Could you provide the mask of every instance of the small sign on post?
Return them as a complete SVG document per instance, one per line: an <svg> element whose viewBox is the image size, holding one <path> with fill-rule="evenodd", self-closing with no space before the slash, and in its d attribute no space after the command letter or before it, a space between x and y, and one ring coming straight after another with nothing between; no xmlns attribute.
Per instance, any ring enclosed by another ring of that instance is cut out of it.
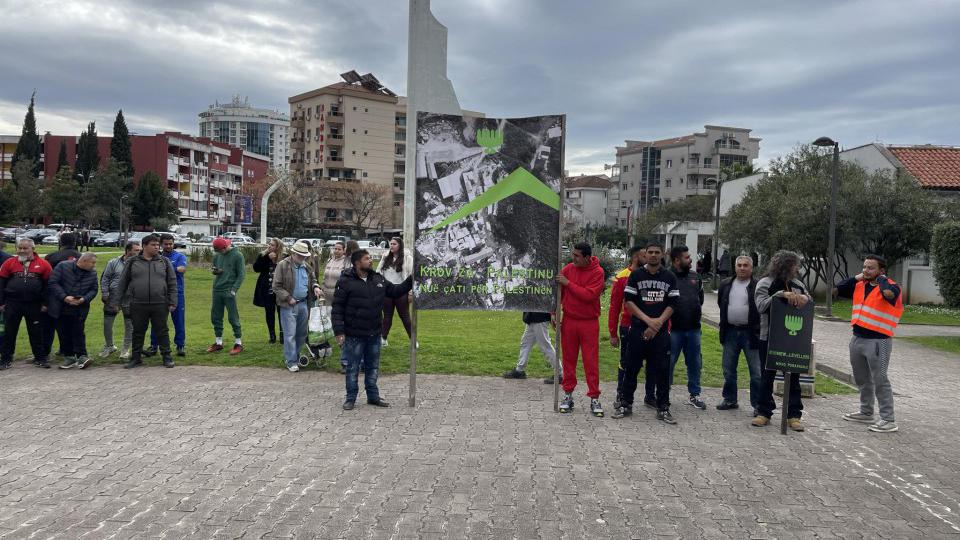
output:
<svg viewBox="0 0 960 540"><path fill-rule="evenodd" d="M784 372L784 383L783 404L781 410L781 433L785 434L787 425L787 412L791 395L791 378L810 371L812 356L814 309L813 303L809 302L801 308L795 308L782 299L771 304L768 350L765 369Z"/></svg>
<svg viewBox="0 0 960 540"><path fill-rule="evenodd" d="M234 224L243 225L253 225L253 197L249 195L235 195L234 200Z"/></svg>

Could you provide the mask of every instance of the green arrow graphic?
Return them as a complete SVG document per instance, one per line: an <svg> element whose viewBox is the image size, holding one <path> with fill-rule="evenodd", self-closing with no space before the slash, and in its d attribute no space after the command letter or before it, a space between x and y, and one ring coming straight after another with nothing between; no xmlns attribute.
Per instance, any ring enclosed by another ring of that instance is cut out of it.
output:
<svg viewBox="0 0 960 540"><path fill-rule="evenodd" d="M468 215L479 211L517 193L523 193L556 210L560 211L560 199L559 195L524 168L520 167L478 197L468 203L440 223L430 229L430 233L461 219Z"/></svg>

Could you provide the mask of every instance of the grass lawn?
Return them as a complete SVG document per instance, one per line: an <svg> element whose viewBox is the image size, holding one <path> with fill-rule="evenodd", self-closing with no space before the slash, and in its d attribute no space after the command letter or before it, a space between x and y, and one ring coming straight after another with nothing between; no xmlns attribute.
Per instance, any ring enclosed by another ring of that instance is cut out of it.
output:
<svg viewBox="0 0 960 540"><path fill-rule="evenodd" d="M928 347L944 351L955 354L960 355L960 337L936 336L938 337L913 337L899 338L909 341Z"/></svg>
<svg viewBox="0 0 960 540"><path fill-rule="evenodd" d="M420 347L417 372L490 376L498 376L515 366L519 343L523 328L520 313L488 311L428 311L419 313ZM196 365L283 367L281 344L269 344L263 310L251 304L257 275L250 270L238 295L238 305L243 325L244 353L233 358L226 353L208 354L204 350L214 341L210 317L212 276L207 267L191 266L186 274L186 315L187 357L174 359L179 364ZM389 337L390 345L382 352L381 367L383 373L404 373L409 371L408 349L409 341L398 318ZM717 331L704 325L702 386L722 387L721 352ZM87 321L87 349L93 356L102 348L102 303L98 295ZM620 352L601 339L600 373L602 380L615 380ZM535 350L528 364L528 377L546 377L551 370L539 351ZM847 393L850 388L818 373L816 385L819 393ZM17 358L23 358L30 354L25 328L21 328L17 348ZM97 265L99 274L110 258L120 255L117 248L103 248L104 256L98 257ZM686 381L682 359L679 363L674 383L681 384ZM741 361L739 379L744 388L749 380L745 362ZM122 321L115 323L114 336L118 346L122 333ZM224 344L232 343L232 332L225 320ZM336 354L328 362L328 370L336 370L339 365ZM601 317L601 335L606 336L606 308ZM159 360L154 358L144 360L149 365L159 364ZM108 362L121 363L115 354ZM41 253L53 251L46 247Z"/></svg>
<svg viewBox="0 0 960 540"><path fill-rule="evenodd" d="M922 305L906 305L900 324L920 324L931 325L960 326L960 310L940 306ZM847 299L839 299L834 301L833 308L834 315L845 320L850 320L851 314L851 301Z"/></svg>

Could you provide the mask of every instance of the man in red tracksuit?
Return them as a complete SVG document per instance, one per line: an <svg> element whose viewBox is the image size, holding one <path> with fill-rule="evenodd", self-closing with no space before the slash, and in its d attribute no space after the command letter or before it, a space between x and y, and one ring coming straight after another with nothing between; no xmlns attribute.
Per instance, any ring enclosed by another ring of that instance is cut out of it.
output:
<svg viewBox="0 0 960 540"><path fill-rule="evenodd" d="M565 395L559 407L560 412L567 413L573 410L572 393L577 384L576 369L578 356L582 352L584 371L588 387L588 395L591 399L591 412L596 416L603 416L603 410L599 400L599 332L600 298L604 290L605 276L597 258L592 255L592 247L586 243L578 243L572 248L572 263L565 265L556 281L562 286L561 301L563 312L560 331L563 361L563 377L562 384Z"/></svg>
<svg viewBox="0 0 960 540"><path fill-rule="evenodd" d="M617 274L611 290L610 304L608 314L608 328L611 347L620 349L620 361L618 365L617 382L617 393L613 408L617 410L620 406L623 378L625 372L623 367L627 364L629 335L632 315L624 301L624 293L626 284L631 273L645 263L646 255L645 247L635 246L628 251L628 266Z"/></svg>

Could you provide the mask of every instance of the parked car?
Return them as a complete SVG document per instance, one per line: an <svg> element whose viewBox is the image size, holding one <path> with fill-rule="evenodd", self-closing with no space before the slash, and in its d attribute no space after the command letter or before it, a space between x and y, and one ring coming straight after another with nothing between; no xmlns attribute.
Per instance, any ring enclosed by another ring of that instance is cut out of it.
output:
<svg viewBox="0 0 960 540"><path fill-rule="evenodd" d="M13 242L20 237L28 230L23 228L17 227L8 228L0 229L0 236L4 241L9 242Z"/></svg>
<svg viewBox="0 0 960 540"><path fill-rule="evenodd" d="M32 240L36 243L42 243L43 239L49 236L58 234L56 230L45 228L40 229L32 229L25 231L22 235L22 237L30 238Z"/></svg>
<svg viewBox="0 0 960 540"><path fill-rule="evenodd" d="M291 246L299 239L291 237L286 237L281 239L281 240L285 246Z"/></svg>
<svg viewBox="0 0 960 540"><path fill-rule="evenodd" d="M174 249L186 249L187 245L190 243L190 239L187 237L182 235L174 234Z"/></svg>
<svg viewBox="0 0 960 540"><path fill-rule="evenodd" d="M59 235L55 234L44 237L41 243L44 245L55 245L53 246L59 245Z"/></svg>
<svg viewBox="0 0 960 540"><path fill-rule="evenodd" d="M215 237L208 235L204 236L202 236L197 238L196 240L191 243L195 244L212 244L212 243L215 238Z"/></svg>
<svg viewBox="0 0 960 540"><path fill-rule="evenodd" d="M308 243L313 249L320 250L326 247L332 247L332 244L325 244L323 239L317 238L302 238L298 240Z"/></svg>
<svg viewBox="0 0 960 540"><path fill-rule="evenodd" d="M106 232L94 240L93 244L97 247L120 247L120 233L115 231L110 232Z"/></svg>

